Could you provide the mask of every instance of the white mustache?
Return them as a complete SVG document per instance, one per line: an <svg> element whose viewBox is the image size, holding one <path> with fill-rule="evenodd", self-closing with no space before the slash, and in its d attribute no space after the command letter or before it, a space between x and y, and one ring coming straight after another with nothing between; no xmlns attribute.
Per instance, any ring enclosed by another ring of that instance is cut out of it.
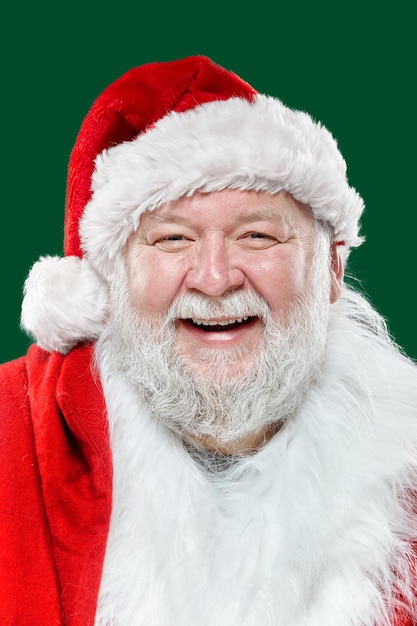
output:
<svg viewBox="0 0 417 626"><path fill-rule="evenodd" d="M269 317L271 313L268 305L264 298L255 292L247 291L235 291L216 298L206 296L202 294L190 292L177 297L172 304L169 309L167 317L168 322L172 322L179 318L184 319L188 319L192 318L197 319L224 318L235 319L251 317L258 317L265 320Z"/></svg>

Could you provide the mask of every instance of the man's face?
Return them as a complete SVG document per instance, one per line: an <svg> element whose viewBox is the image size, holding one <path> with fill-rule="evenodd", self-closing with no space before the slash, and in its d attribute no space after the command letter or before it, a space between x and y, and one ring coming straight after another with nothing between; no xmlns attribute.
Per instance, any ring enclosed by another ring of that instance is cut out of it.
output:
<svg viewBox="0 0 417 626"><path fill-rule="evenodd" d="M116 263L111 284L112 314L109 324L110 360L114 371L123 375L156 420L184 438L206 448L234 455L255 449L296 413L319 373L326 345L329 303L337 298L341 286L342 272L335 246L329 255L329 233L313 221L309 211L284 192L274 196L250 191L224 191L180 200L143 215L139 230L131 236L126 247L125 262Z"/></svg>
<svg viewBox="0 0 417 626"><path fill-rule="evenodd" d="M264 331L263 320L256 314L245 319L252 311L238 310L228 313L216 308L216 303L225 295L238 292L248 292L260 295L268 305L274 319L285 323L294 304L304 297L310 287L315 235L313 219L309 211L285 192L272 196L264 192L227 190L208 194L198 194L169 203L154 211L142 215L139 230L129 238L126 251L127 268L132 305L139 314L155 321L155 327L160 326L175 298L189 294L200 294L212 305L212 309L204 309L204 317L191 319L180 316L175 320L176 348L196 376L206 376L219 354L230 355L224 375L231 377L244 373L258 353Z"/></svg>

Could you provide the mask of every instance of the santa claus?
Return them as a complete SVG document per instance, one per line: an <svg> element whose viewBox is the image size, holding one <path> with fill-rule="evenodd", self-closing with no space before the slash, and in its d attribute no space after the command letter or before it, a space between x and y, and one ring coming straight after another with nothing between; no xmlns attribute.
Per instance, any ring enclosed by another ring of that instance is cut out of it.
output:
<svg viewBox="0 0 417 626"><path fill-rule="evenodd" d="M416 623L417 368L391 340L382 318L363 297L343 282L349 251L363 241L358 228L364 202L348 182L344 160L331 133L305 113L289 109L281 101L258 93L238 76L202 56L135 67L109 86L95 101L80 130L69 164L64 258L43 257L33 266L25 285L21 324L36 339L25 357L1 366L1 556L0 613L2 626L411 626Z"/></svg>

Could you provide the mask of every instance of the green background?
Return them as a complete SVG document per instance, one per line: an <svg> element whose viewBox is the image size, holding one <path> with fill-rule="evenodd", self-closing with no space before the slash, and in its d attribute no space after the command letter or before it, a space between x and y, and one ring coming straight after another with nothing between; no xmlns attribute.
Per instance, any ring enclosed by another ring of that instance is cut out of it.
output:
<svg viewBox="0 0 417 626"><path fill-rule="evenodd" d="M80 124L96 96L111 82L131 67L153 61L166 61L192 54L204 54L242 76L260 91L280 98L289 106L305 110L325 124L335 136L348 163L349 182L359 190L367 207L362 221L366 244L352 253L348 273L355 274L374 305L385 316L392 333L410 356L417 358L414 302L416 254L416 208L415 191L416 147L415 95L416 67L415 24L410 4L353 3L254 3L228 2L151 4L118 2L80 2L76 0L66 3L16 3L2 8L2 72L1 127L2 166L1 275L3 320L0 362L24 354L30 341L19 329L22 287L30 266L43 254L62 254L63 213L67 161Z"/></svg>

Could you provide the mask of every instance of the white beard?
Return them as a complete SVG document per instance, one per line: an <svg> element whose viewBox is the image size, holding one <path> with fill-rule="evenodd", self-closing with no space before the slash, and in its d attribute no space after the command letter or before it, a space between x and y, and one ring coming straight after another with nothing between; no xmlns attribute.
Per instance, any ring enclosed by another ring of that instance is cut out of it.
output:
<svg viewBox="0 0 417 626"><path fill-rule="evenodd" d="M153 417L183 437L190 435L195 438L209 436L221 443L227 443L241 439L249 434L261 432L271 424L280 424L296 412L316 377L322 361L326 342L330 291L329 262L325 250L329 240L322 234L317 243L316 257L322 258L321 263L314 262L310 290L305 297L294 302L278 320L274 320L266 302L254 292L236 291L215 299L206 297L202 294L190 293L176 299L164 319L157 324L143 313L134 311L128 301L125 271L120 266L113 293L114 312L111 324L111 360L114 371L123 373ZM192 361L176 350L175 323L176 318L208 318L218 316L236 318L255 316L262 319L264 326L263 339L256 354L247 354L239 348L206 349L201 348L193 353ZM205 365L204 375L196 375L194 368L196 360ZM240 373L230 377L230 368Z"/></svg>
<svg viewBox="0 0 417 626"><path fill-rule="evenodd" d="M298 413L286 421L279 433L257 453L244 458L228 472L209 476L187 453L180 438L150 415L122 374L115 374L110 359L113 338L106 332L98 343L96 351L108 412L114 471L113 510L96 620L97 626L277 626L387 626L394 623L391 613L396 591L411 603L414 595L411 542L417 540L415 501L409 496L417 491L417 368L390 346L383 331L377 328L380 321L359 296L347 293L332 307L326 351L319 378L307 394Z"/></svg>

